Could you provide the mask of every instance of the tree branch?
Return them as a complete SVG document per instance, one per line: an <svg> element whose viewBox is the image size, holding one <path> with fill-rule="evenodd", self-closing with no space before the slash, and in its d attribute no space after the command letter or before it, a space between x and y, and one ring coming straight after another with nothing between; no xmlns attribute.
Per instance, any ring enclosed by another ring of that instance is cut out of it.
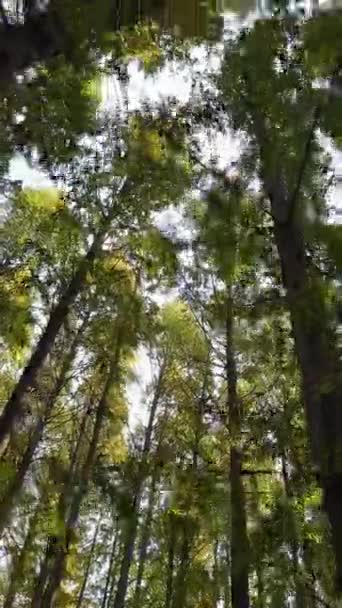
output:
<svg viewBox="0 0 342 608"><path fill-rule="evenodd" d="M321 106L316 106L313 113L313 117L312 121L306 142L304 149L304 153L297 177L297 181L290 199L287 220L283 223L287 224L292 221L296 206L298 197L300 192L304 177L306 168L311 156L311 150L315 132L316 128L317 128L319 119L321 115Z"/></svg>

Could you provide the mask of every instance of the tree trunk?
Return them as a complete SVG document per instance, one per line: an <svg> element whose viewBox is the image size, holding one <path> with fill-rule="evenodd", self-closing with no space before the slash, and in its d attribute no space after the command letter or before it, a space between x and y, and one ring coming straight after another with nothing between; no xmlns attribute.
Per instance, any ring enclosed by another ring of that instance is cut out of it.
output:
<svg viewBox="0 0 342 608"><path fill-rule="evenodd" d="M102 517L100 513L95 530L87 562L86 568L83 579L76 606L76 608L81 608L83 602L85 590L87 585L92 564L96 545L99 531Z"/></svg>
<svg viewBox="0 0 342 608"><path fill-rule="evenodd" d="M128 588L129 574L133 558L138 525L138 518L140 506L143 481L146 474L146 461L151 448L153 429L157 410L162 392L163 379L165 367L164 363L160 370L153 400L151 406L148 424L146 429L143 450L134 490L134 493L131 510L127 524L127 529L124 542L122 559L119 578L113 608L124 608L125 600Z"/></svg>
<svg viewBox="0 0 342 608"><path fill-rule="evenodd" d="M155 469L152 477L151 486L149 494L147 510L145 520L141 534L140 546L138 553L138 567L135 590L133 600L133 608L140 608L141 589L144 573L147 554L148 542L149 544L154 507L154 503L156 490L157 474Z"/></svg>
<svg viewBox="0 0 342 608"><path fill-rule="evenodd" d="M302 373L306 413L314 461L320 473L320 479L324 494L323 505L327 513L332 530L332 541L336 559L337 581L338 588L342 590L342 519L339 515L342 511L342 443L342 395L338 355L335 349L335 338L332 334L327 321L328 317L319 290L316 286L310 284L305 258L305 246L302 232L293 220L288 225L275 223L275 235L283 272L284 285L286 289L297 353Z"/></svg>
<svg viewBox="0 0 342 608"><path fill-rule="evenodd" d="M52 10L46 12L30 16L26 18L24 23L13 24L9 23L0 25L0 85L13 81L16 73L20 72L32 66L37 62L44 61L62 52L66 39L65 27Z"/></svg>
<svg viewBox="0 0 342 608"><path fill-rule="evenodd" d="M229 585L229 582L231 578L230 557L230 550L228 542L226 542L225 545L225 574L224 597L224 608L231 608L231 585Z"/></svg>
<svg viewBox="0 0 342 608"><path fill-rule="evenodd" d="M66 523L64 542L59 544L56 550L55 556L48 583L42 597L40 608L51 608L54 599L64 575L65 565L70 545L77 522L82 501L87 491L100 435L105 417L107 406L107 399L109 391L113 384L113 375L117 373L121 347L120 338L118 338L115 352L101 398L97 408L93 432L86 458L80 473L79 485L72 498Z"/></svg>
<svg viewBox="0 0 342 608"><path fill-rule="evenodd" d="M101 604L101 608L106 608L107 604L108 606L107 600L110 601L111 591L111 577L113 586L114 584L115 578L113 570L114 566L114 562L116 554L116 550L119 536L119 517L117 517L116 520L113 539L111 552L110 559L108 567L104 592Z"/></svg>
<svg viewBox="0 0 342 608"><path fill-rule="evenodd" d="M13 608L16 595L19 590L19 586L24 572L25 564L27 560L29 551L36 534L36 530L42 506L41 501L40 501L37 506L33 515L29 523L29 528L22 548L20 552L13 560L9 585L4 602L3 608Z"/></svg>
<svg viewBox="0 0 342 608"><path fill-rule="evenodd" d="M0 538L8 521L17 497L23 486L24 480L40 441L47 421L50 415L57 398L65 384L66 375L73 361L81 332L77 332L71 346L70 351L64 359L56 384L47 399L45 410L38 419L20 463L18 469L14 478L11 482L5 494L0 503Z"/></svg>
<svg viewBox="0 0 342 608"><path fill-rule="evenodd" d="M229 418L229 426L231 434L230 465L230 483L231 537L231 588L232 608L249 608L249 545L247 533L247 523L245 491L241 474L242 462L242 455L239 447L241 426L241 408L237 392L237 373L234 348L234 319L233 306L231 298L231 289L228 287L227 294L226 339L226 370L227 392L227 406Z"/></svg>
<svg viewBox="0 0 342 608"><path fill-rule="evenodd" d="M53 537L49 536L47 540L44 557L40 566L40 570L35 582L30 608L41 608L41 601L42 597L49 575L51 564L54 554L54 541L57 540Z"/></svg>
<svg viewBox="0 0 342 608"><path fill-rule="evenodd" d="M301 173L304 173L306 161L299 169L298 182L293 193L287 191L287 186L281 177L283 173L281 166L276 176L268 174L264 151L272 144L268 140L263 116L253 106L252 110L255 134L260 153L264 189L270 201L274 224L274 234L281 265L283 281L290 313L296 351L302 375L306 414L313 461L318 470L320 482L324 493L323 506L328 516L332 532L332 542L336 563L336 581L338 590L342 591L342 491L342 381L341 366L336 346L336 336L332 329L324 298L318 285L313 281L312 270L307 262L303 223L300 219L296 209L301 191ZM310 145L306 145L306 160L310 158Z"/></svg>
<svg viewBox="0 0 342 608"><path fill-rule="evenodd" d="M167 570L166 585L165 604L165 608L171 608L173 599L174 581L175 557L175 551L177 538L176 537L176 530L175 523L173 520L173 516L171 511L169 514L169 532L168 555Z"/></svg>
<svg viewBox="0 0 342 608"><path fill-rule="evenodd" d="M307 608L306 595L303 574L299 562L299 546L297 528L297 524L293 513L291 504L293 496L293 492L291 486L291 481L288 472L288 467L285 453L281 456L282 468L282 472L283 480L287 503L289 528L288 532L290 536L290 549L292 557L292 566L295 591L295 608Z"/></svg>
<svg viewBox="0 0 342 608"><path fill-rule="evenodd" d="M84 439L84 435L89 418L91 408L89 407L83 416L79 431L77 442L72 453L69 469L68 477L60 494L57 508L59 520L64 522L66 517L67 505L69 495L72 491L80 448ZM63 542L62 534L58 537L49 536L47 542L43 561L40 566L39 574L37 575L30 608L40 608L43 593L48 581L52 567L54 557L55 557L57 544Z"/></svg>
<svg viewBox="0 0 342 608"><path fill-rule="evenodd" d="M221 598L221 577L219 559L219 540L215 540L213 547L213 574L212 572L213 580L213 607L216 608L217 605Z"/></svg>
<svg viewBox="0 0 342 608"><path fill-rule="evenodd" d="M190 537L189 524L187 518L185 518L182 527L182 540L180 548L180 561L174 583L174 594L172 608L185 608L187 595L187 577L190 561Z"/></svg>
<svg viewBox="0 0 342 608"><path fill-rule="evenodd" d="M86 255L81 261L77 270L70 282L68 287L58 303L51 313L48 323L35 349L18 382L4 408L0 417L0 449L5 443L6 439L14 425L25 416L24 398L28 390L36 386L37 377L43 366L54 344L59 331L64 323L76 298L83 289L87 272L97 255L104 239L109 225L108 218L101 231L95 238L93 244Z"/></svg>
<svg viewBox="0 0 342 608"><path fill-rule="evenodd" d="M256 602L256 608L264 608L266 600L264 582L264 548L261 543L254 543L253 547L251 547L253 555L254 566L256 578L257 595ZM250 511L253 515L254 520L260 524L262 520L262 516L260 512L258 482L257 475L252 475L251 480L252 495L250 502Z"/></svg>

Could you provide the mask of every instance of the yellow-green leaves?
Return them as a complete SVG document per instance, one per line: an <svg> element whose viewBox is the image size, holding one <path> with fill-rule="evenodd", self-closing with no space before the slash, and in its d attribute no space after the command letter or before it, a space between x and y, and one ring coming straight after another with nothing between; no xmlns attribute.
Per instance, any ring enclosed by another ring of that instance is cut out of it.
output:
<svg viewBox="0 0 342 608"><path fill-rule="evenodd" d="M342 19L341 15L335 14L326 14L318 18L309 20L303 27L303 42L305 53L305 59L313 74L317 77L324 77L331 76L333 71L335 70L340 60L342 49L341 31L342 29Z"/></svg>
<svg viewBox="0 0 342 608"><path fill-rule="evenodd" d="M161 309L160 321L166 335L166 344L173 350L173 354L178 353L182 358L191 356L199 362L205 363L208 352L208 345L202 332L193 314L186 304L181 301L175 301L166 305Z"/></svg>
<svg viewBox="0 0 342 608"><path fill-rule="evenodd" d="M31 278L31 274L29 268L24 268L15 272L4 272L0 277L0 335L10 349L17 363L20 363L25 348L28 344L31 328L32 319L30 310L31 304L31 295L28 285Z"/></svg>

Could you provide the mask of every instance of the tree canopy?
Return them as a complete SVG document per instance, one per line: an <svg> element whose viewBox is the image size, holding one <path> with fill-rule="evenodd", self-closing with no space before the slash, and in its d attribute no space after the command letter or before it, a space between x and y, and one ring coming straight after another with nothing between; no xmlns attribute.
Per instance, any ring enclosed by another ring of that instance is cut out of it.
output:
<svg viewBox="0 0 342 608"><path fill-rule="evenodd" d="M244 3L142 1L133 3L51 0L43 8L31 1L18 3L15 10L0 2L0 120L3 135L0 147L0 597L3 608L338 608L342 601L342 495L341 226L331 220L331 192L338 184L331 158L339 156L342 141L341 86L342 17L339 11L320 13L316 6L307 14L284 3L270 3L263 13ZM42 178L38 185L14 175L18 156L25 159L26 175L34 168ZM185 91L159 92L161 82L176 83L183 73ZM148 94L131 91L134 69ZM116 91L104 107L104 81Z"/></svg>

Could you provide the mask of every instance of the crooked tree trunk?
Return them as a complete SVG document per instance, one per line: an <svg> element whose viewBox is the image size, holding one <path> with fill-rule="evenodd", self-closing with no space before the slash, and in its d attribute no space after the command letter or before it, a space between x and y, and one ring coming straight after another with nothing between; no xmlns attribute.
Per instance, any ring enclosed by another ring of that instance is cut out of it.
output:
<svg viewBox="0 0 342 608"><path fill-rule="evenodd" d="M86 458L80 472L79 485L72 498L67 517L65 531L64 542L59 544L56 550L48 582L41 599L40 608L51 608L53 604L54 599L64 575L65 566L75 527L77 523L80 509L83 499L87 491L100 435L105 417L107 406L107 400L109 391L113 384L113 376L117 374L119 360L121 347L120 338L118 338L115 352L101 398L97 407L95 421L92 436Z"/></svg>
<svg viewBox="0 0 342 608"><path fill-rule="evenodd" d="M7 524L17 497L22 488L27 473L45 428L46 423L50 415L56 401L61 391L65 385L66 376L74 359L80 335L78 331L71 345L69 353L65 357L55 386L48 397L44 411L37 421L14 478L10 484L5 494L0 503L0 537Z"/></svg>
<svg viewBox="0 0 342 608"><path fill-rule="evenodd" d="M227 393L227 406L229 418L229 426L231 434L230 463L230 499L231 521L231 590L232 608L249 608L249 545L247 533L247 524L245 492L241 473L242 467L242 454L239 446L241 426L241 407L237 391L237 373L234 348L234 314L230 287L227 292L226 339L226 371Z"/></svg>
<svg viewBox="0 0 342 608"><path fill-rule="evenodd" d="M150 411L148 424L146 429L141 460L135 485L133 498L123 545L123 553L116 593L113 605L113 608L124 608L128 586L130 570L133 558L138 526L138 520L141 498L143 482L146 475L146 462L151 448L153 429L157 410L162 392L163 380L165 368L165 364L163 364L160 370L156 387Z"/></svg>
<svg viewBox="0 0 342 608"><path fill-rule="evenodd" d="M18 382L4 408L0 417L0 449L4 445L9 434L15 423L22 419L25 414L25 406L24 402L26 393L29 389L34 387L37 381L37 377L43 366L55 342L57 336L68 315L75 300L84 287L86 275L89 268L94 261L100 249L110 223L108 218L100 233L95 238L93 244L84 258L80 262L78 269L72 278L68 287L55 307L52 311L46 327L37 345Z"/></svg>
<svg viewBox="0 0 342 608"><path fill-rule="evenodd" d="M90 550L84 575L81 588L79 594L76 606L76 608L81 608L83 602L84 596L88 581L91 568L93 561L95 549L101 522L101 513L100 515L94 533Z"/></svg>

